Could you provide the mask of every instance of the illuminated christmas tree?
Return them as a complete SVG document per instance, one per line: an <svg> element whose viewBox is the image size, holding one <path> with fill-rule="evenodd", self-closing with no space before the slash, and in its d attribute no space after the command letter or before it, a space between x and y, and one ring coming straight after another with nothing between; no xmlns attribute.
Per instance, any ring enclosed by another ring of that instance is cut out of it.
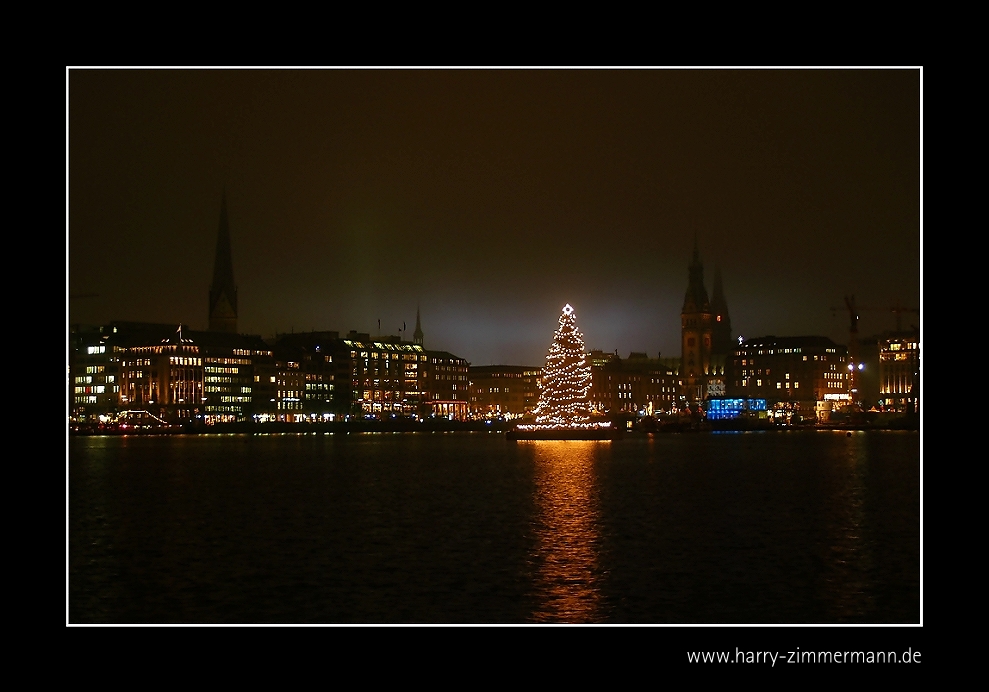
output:
<svg viewBox="0 0 989 692"><path fill-rule="evenodd" d="M585 426L589 421L588 394L591 384L591 369L586 357L583 336L577 326L573 308L568 304L563 309L559 321L559 326L554 335L554 340L547 355L538 405L535 410L537 425L576 427Z"/></svg>

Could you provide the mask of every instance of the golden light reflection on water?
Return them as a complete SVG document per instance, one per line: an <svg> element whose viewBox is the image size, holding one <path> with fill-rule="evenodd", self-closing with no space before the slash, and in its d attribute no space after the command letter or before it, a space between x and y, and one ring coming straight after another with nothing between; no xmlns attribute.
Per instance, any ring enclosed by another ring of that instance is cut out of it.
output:
<svg viewBox="0 0 989 692"><path fill-rule="evenodd" d="M601 621L604 617L601 594L599 511L594 463L600 451L610 446L610 441L530 441L522 444L532 445L535 468L535 510L534 529L536 544L532 558L535 568L533 588L535 599L532 618L539 623L588 623Z"/></svg>

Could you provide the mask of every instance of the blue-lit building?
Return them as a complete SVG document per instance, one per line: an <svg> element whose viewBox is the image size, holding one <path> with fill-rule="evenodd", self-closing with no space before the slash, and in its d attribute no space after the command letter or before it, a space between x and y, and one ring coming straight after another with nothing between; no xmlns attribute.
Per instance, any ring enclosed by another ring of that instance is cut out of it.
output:
<svg viewBox="0 0 989 692"><path fill-rule="evenodd" d="M719 397L717 398L710 398L705 401L706 416L708 420L732 420L744 416L748 416L765 418L767 414L767 399L755 398L737 398Z"/></svg>

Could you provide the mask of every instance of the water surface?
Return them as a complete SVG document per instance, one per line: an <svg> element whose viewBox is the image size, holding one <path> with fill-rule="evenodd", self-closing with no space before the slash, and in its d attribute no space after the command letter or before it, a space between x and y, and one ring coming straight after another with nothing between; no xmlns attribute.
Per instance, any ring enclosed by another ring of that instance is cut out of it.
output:
<svg viewBox="0 0 989 692"><path fill-rule="evenodd" d="M69 623L917 623L920 619L920 448L919 433L794 431L733 434L670 434L609 441L506 441L502 435L485 433L76 437L69 439L68 477Z"/></svg>

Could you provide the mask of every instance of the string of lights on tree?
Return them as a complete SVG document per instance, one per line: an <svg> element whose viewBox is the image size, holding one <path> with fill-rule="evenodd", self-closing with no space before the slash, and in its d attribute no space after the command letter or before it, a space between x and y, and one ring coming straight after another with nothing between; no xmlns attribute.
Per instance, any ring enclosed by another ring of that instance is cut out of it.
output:
<svg viewBox="0 0 989 692"><path fill-rule="evenodd" d="M559 318L559 324L546 357L538 404L535 410L537 424L517 426L524 430L572 428L590 428L603 427L598 423L591 423L588 404L588 395L591 385L591 367L587 360L583 336L576 324L576 319L572 305L566 304Z"/></svg>

